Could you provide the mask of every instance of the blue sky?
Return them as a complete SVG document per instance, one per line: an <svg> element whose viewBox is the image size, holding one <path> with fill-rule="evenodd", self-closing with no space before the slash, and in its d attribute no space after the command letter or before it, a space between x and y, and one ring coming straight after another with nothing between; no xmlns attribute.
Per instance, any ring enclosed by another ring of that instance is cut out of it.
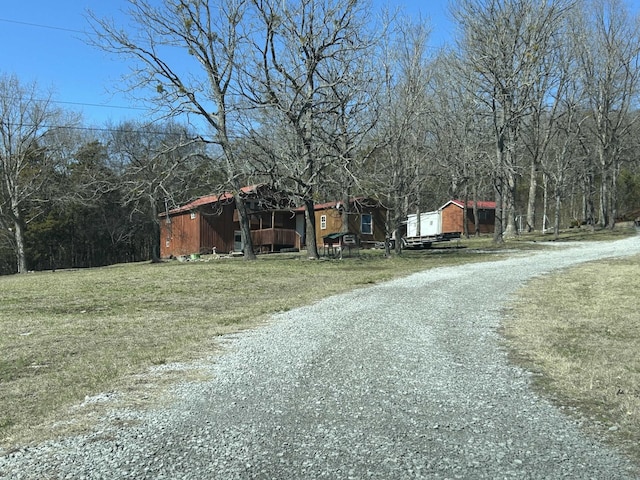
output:
<svg viewBox="0 0 640 480"><path fill-rule="evenodd" d="M115 92L122 76L127 70L126 64L116 58L85 44L82 32L87 30L86 10L90 9L100 16L119 18L119 12L127 5L124 0L95 1L83 0L33 0L11 1L5 0L0 17L0 74L16 74L22 82L36 81L41 90L51 90L54 98L62 107L82 112L87 125L102 126L108 121L118 122L125 119L135 119L145 112L129 108L131 102ZM385 3L393 8L400 7L411 16L421 15L431 21L433 46L438 46L448 39L452 28L448 20L447 8L448 0L373 0L379 5Z"/></svg>

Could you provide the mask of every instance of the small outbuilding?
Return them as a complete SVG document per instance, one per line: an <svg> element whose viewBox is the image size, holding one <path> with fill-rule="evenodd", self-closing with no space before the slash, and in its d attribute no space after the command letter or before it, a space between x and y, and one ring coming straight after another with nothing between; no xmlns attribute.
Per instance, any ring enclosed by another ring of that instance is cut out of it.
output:
<svg viewBox="0 0 640 480"><path fill-rule="evenodd" d="M496 203L492 201L466 201L466 216L467 232L470 234L478 233L483 234L493 233L495 226L495 217ZM465 211L465 202L461 200L450 200L439 209L442 214L442 233L464 233ZM477 224L476 221L476 213L477 211Z"/></svg>

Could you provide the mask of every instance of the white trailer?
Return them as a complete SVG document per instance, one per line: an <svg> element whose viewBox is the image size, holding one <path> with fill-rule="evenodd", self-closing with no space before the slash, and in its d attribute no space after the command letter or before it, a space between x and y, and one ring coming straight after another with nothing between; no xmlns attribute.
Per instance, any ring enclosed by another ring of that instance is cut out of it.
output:
<svg viewBox="0 0 640 480"><path fill-rule="evenodd" d="M443 233L442 228L442 210L427 212L423 212L419 214L409 214L406 222L407 230L406 237L403 237L403 246L406 248L429 248L435 242L448 241L455 238L460 238L460 233Z"/></svg>

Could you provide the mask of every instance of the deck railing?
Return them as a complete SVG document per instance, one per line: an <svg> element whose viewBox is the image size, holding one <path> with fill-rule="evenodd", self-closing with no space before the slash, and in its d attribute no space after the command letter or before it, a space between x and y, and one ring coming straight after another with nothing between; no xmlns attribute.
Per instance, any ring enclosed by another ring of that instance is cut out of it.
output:
<svg viewBox="0 0 640 480"><path fill-rule="evenodd" d="M282 246L296 246L297 234L295 230L278 228L270 228L272 229L252 230L251 233L252 240L255 247L269 246L273 246L277 245Z"/></svg>

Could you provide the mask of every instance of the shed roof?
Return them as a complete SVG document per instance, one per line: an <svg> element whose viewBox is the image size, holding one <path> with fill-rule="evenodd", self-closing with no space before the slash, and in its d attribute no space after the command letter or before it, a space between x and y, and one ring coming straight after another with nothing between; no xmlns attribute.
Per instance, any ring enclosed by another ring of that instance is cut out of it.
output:
<svg viewBox="0 0 640 480"><path fill-rule="evenodd" d="M476 201L478 209L492 210L496 210L496 201ZM465 202L462 200L457 199L453 199L443 205L440 209L444 208L450 204L454 204L460 208L464 208ZM474 202L471 200L466 202L467 208L473 208Z"/></svg>

